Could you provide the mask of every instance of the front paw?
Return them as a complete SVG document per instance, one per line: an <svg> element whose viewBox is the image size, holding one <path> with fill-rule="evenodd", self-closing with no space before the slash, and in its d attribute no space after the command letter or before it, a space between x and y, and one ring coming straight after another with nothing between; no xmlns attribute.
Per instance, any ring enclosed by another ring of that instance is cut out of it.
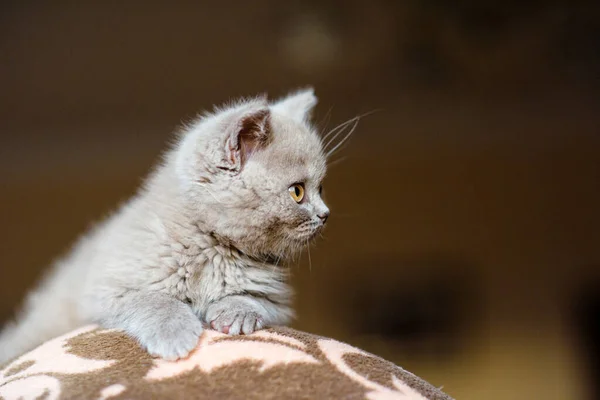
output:
<svg viewBox="0 0 600 400"><path fill-rule="evenodd" d="M151 355L167 360L175 360L186 357L197 345L199 338L203 331L203 327L201 322L195 315L191 314L173 315L168 319L154 326L147 328L147 331L140 332L138 337L141 343Z"/></svg>
<svg viewBox="0 0 600 400"><path fill-rule="evenodd" d="M212 328L220 332L231 335L237 335L241 333L248 335L264 327L264 319L261 314L261 309L252 299L241 297L232 297L224 298L209 306L206 315L206 320Z"/></svg>

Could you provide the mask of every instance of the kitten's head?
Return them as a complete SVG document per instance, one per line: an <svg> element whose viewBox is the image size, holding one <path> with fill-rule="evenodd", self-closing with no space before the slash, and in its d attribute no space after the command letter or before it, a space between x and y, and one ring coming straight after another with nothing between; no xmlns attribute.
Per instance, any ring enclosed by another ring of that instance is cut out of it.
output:
<svg viewBox="0 0 600 400"><path fill-rule="evenodd" d="M250 255L260 257L285 257L303 248L323 227L330 212L321 197L321 187L326 170L326 159L320 138L309 122L310 114L317 101L311 88L293 94L274 103L269 103L266 98L246 100L221 109L200 119L185 135L176 152L176 169L184 198L204 227L221 239Z"/></svg>

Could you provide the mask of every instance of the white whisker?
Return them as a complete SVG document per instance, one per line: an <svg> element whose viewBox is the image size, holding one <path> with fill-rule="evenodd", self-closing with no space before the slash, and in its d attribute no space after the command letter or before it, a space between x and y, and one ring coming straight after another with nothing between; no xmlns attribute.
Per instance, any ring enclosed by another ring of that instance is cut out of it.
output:
<svg viewBox="0 0 600 400"><path fill-rule="evenodd" d="M362 114L348 120L337 126L330 131L322 138L322 142L325 142L329 136L334 135L325 143L324 148L327 153L327 158L344 143L348 139L355 129L360 119L364 117L372 114L381 110L376 109ZM330 150L326 150L335 140L350 124L353 124L349 133L347 133L341 141Z"/></svg>
<svg viewBox="0 0 600 400"><path fill-rule="evenodd" d="M319 130L323 130L326 128L330 121L331 114L333 107L334 106L331 106L324 117L318 124Z"/></svg>
<svg viewBox="0 0 600 400"><path fill-rule="evenodd" d="M340 124L331 130L322 138L322 142L326 141L328 137L334 134L324 145L324 149L326 149L341 133L346 127L358 119L360 117L356 117L352 118Z"/></svg>
<svg viewBox="0 0 600 400"><path fill-rule="evenodd" d="M345 156L338 158L338 159L328 163L327 166L329 168L333 167L335 165L340 163L349 157L346 156Z"/></svg>
<svg viewBox="0 0 600 400"><path fill-rule="evenodd" d="M279 266L280 258L280 256L277 256L277 260L276 258L274 265L273 266L272 272L274 273Z"/></svg>
<svg viewBox="0 0 600 400"><path fill-rule="evenodd" d="M327 158L335 153L336 150L340 148L347 140L352 134L355 130L359 122L359 121L358 117L347 134L330 150L325 154Z"/></svg>

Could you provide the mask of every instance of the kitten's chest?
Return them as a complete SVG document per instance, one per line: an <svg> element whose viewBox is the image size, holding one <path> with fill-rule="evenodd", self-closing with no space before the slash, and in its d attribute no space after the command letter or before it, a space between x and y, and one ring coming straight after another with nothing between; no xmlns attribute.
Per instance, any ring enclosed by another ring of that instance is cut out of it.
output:
<svg viewBox="0 0 600 400"><path fill-rule="evenodd" d="M166 290L172 295L180 300L191 304L195 309L204 310L208 304L223 297L237 294L258 293L262 296L274 295L279 297L281 292L287 291L287 286L281 273L275 269L258 268L248 264L228 250L217 246L204 248L200 246L184 246L178 245L171 249L169 275L164 282Z"/></svg>
<svg viewBox="0 0 600 400"><path fill-rule="evenodd" d="M208 266L210 261L202 248L189 246L171 245L164 253L162 257L161 263L167 266L165 279L161 283L167 292L177 298L183 301L189 302L191 298L192 293L198 290L199 286L198 282L203 270Z"/></svg>

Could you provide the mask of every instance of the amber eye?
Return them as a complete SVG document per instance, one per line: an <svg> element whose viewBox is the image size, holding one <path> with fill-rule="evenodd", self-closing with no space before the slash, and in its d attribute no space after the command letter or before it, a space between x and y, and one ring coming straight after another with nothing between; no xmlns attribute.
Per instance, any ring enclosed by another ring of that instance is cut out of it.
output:
<svg viewBox="0 0 600 400"><path fill-rule="evenodd" d="M298 203L299 203L303 200L304 196L304 188L302 184L295 184L291 186L290 186L288 190L292 198Z"/></svg>

